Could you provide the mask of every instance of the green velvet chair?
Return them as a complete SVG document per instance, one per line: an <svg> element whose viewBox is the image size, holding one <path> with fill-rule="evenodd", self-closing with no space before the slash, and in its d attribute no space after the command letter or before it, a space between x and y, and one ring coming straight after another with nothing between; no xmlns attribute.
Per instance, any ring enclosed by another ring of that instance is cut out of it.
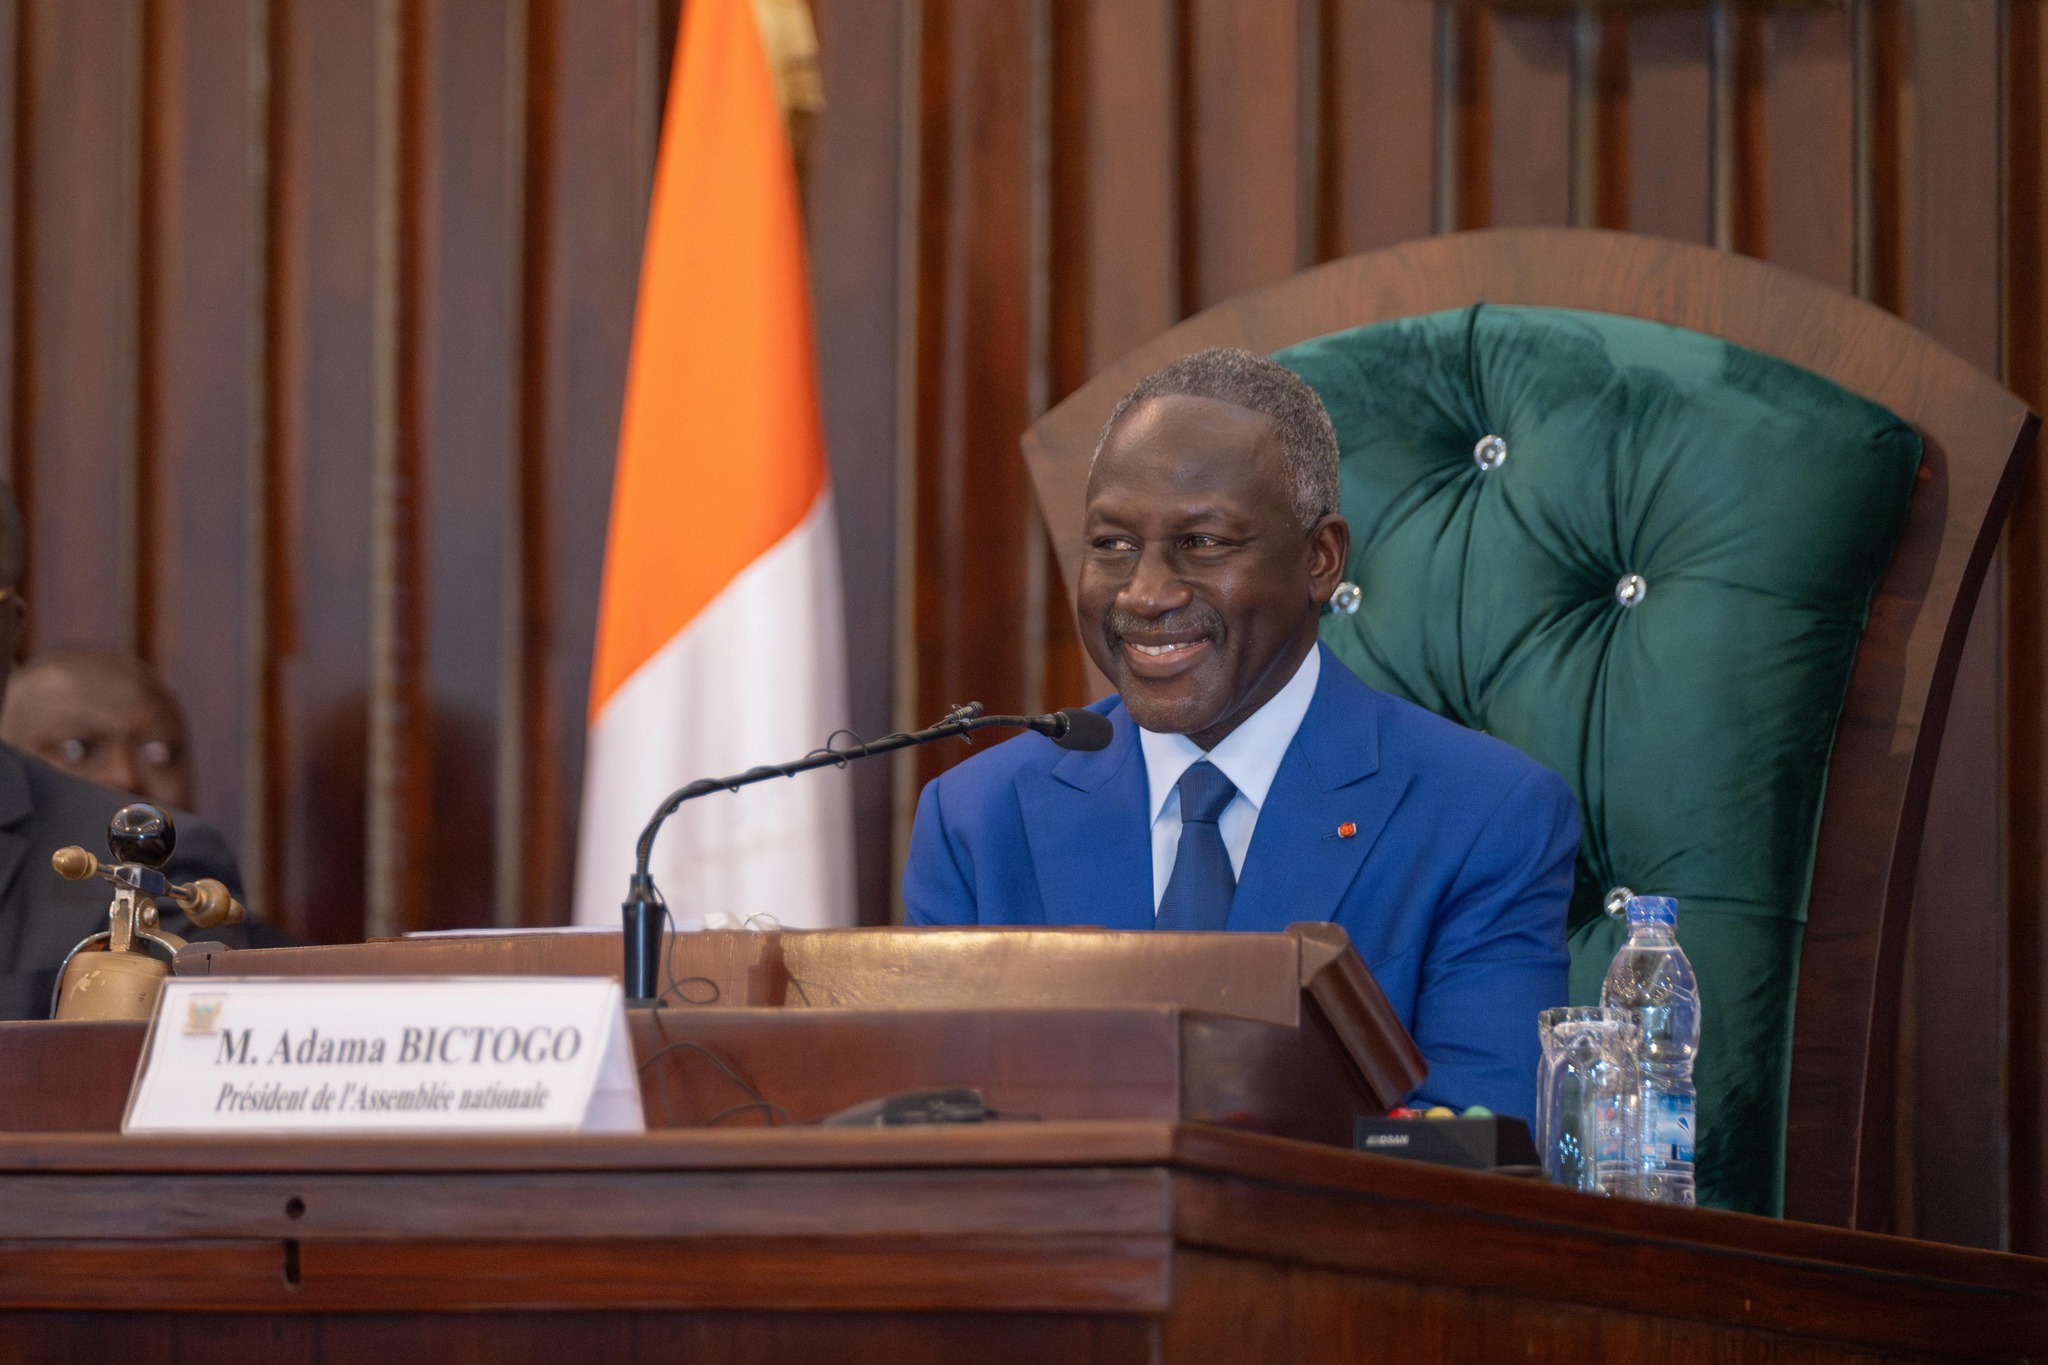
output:
<svg viewBox="0 0 2048 1365"><path fill-rule="evenodd" d="M2020 401L1894 317L1758 261L1620 234L1537 230L1456 234L1334 263L1206 311L1122 359L1041 420L1024 443L1071 584L1087 460L1106 412L1137 378L1178 354L1221 343L1272 353L1319 389L1338 428L1359 612L1326 618L1324 640L1370 683L1513 742L1567 777L1579 797L1585 832L1570 919L1573 1001L1591 1001L1623 931L1606 907L1623 887L1680 899L1679 933L1700 976L1706 1027L1700 1064L1702 1202L1864 1227L1882 1224L1889 1175L1890 1073L1902 952L1927 791L1964 628L2035 428Z"/></svg>

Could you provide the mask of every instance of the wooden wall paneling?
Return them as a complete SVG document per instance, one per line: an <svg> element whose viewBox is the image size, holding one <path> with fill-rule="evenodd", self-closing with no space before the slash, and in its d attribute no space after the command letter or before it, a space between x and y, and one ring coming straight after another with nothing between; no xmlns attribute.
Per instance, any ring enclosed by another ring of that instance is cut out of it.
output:
<svg viewBox="0 0 2048 1365"><path fill-rule="evenodd" d="M1056 402L1113 360L1183 317L1181 294L1181 28L1177 0L1058 0L1054 8L1054 66L1050 392Z"/></svg>
<svg viewBox="0 0 2048 1365"><path fill-rule="evenodd" d="M590 662L654 144L650 118L651 94L623 75L653 61L654 29L637 0L531 0L528 184L524 262L526 304L524 393L523 622L518 633L525 660L522 698L528 732L520 846L524 871L520 920L543 923L567 917L580 804Z"/></svg>
<svg viewBox="0 0 2048 1365"><path fill-rule="evenodd" d="M1856 161L1855 142L1856 56L1852 17L1845 10L1807 10L1765 16L1763 80L1766 214L1763 254L1771 260L1810 275L1848 293L1856 288Z"/></svg>
<svg viewBox="0 0 2048 1365"><path fill-rule="evenodd" d="M1764 16L1759 10L1721 0L1711 11L1713 102L1712 162L1714 215L1714 243L1722 248L1756 256L1766 255L1769 211L1764 83Z"/></svg>
<svg viewBox="0 0 2048 1365"><path fill-rule="evenodd" d="M2006 947L2008 1030L2009 1250L2032 1255L2048 1254L2048 876L2048 646L2040 626L2048 612L2048 483L2038 462L2018 498L2008 535L2006 597L2006 683L2009 925ZM2048 98L2048 55L2040 0L2025 0L2008 8L2006 74L2007 383L2037 411L2048 406Z"/></svg>
<svg viewBox="0 0 2048 1365"><path fill-rule="evenodd" d="M1903 73L1904 24L1899 0L1858 0L1852 9L1852 29L1855 39L1857 136L1856 141L1857 236L1856 293L1895 313L1903 308L1903 229L1901 178L1905 160L1901 146L1900 112L1906 90Z"/></svg>
<svg viewBox="0 0 2048 1365"><path fill-rule="evenodd" d="M1190 0L1186 8L1182 162L1183 226L1181 307L1188 314L1289 274L1311 262L1313 233L1303 219L1305 179L1313 179L1313 162L1304 162L1303 122L1304 32L1314 33L1312 0Z"/></svg>
<svg viewBox="0 0 2048 1365"><path fill-rule="evenodd" d="M409 314L412 409L404 417L418 454L416 578L401 589L418 599L417 688L406 693L425 708L401 718L424 765L407 775L406 861L420 869L407 883L420 900L401 906L402 923L414 929L517 922L518 869L498 870L498 805L516 801L522 782L520 556L521 550L520 395L527 5L503 0L425 0L419 11L418 172L408 248L417 261Z"/></svg>
<svg viewBox="0 0 2048 1365"><path fill-rule="evenodd" d="M277 8L275 203L271 323L276 395L272 423L272 645L276 655L275 782L282 828L273 882L288 925L315 941L350 941L364 932L369 698L371 684L373 481L396 407L387 377L395 309L390 258L396 246L396 209L383 124L395 109L397 0L355 6L284 0Z"/></svg>
<svg viewBox="0 0 2048 1365"><path fill-rule="evenodd" d="M1566 226L1571 220L1573 39L1571 19L1496 12L1489 17L1490 195L1490 226Z"/></svg>
<svg viewBox="0 0 2048 1365"><path fill-rule="evenodd" d="M1632 190L1630 180L1631 145L1630 16L1620 12L1597 14L1587 11L1579 13L1575 22L1573 151L1573 225L1623 230L1628 226Z"/></svg>
<svg viewBox="0 0 2048 1365"><path fill-rule="evenodd" d="M245 716L257 705L248 664L260 618L237 607L262 591L251 541L251 509L260 495L262 365L264 162L267 27L264 8L250 0L167 0L150 10L146 165L149 235L145 242L142 426L151 439L140 516L152 529L140 542L149 549L146 646L184 706L190 726L197 808L239 848L246 811L261 795L245 786Z"/></svg>
<svg viewBox="0 0 2048 1365"><path fill-rule="evenodd" d="M2001 700L2003 590L2001 569L1995 564L1977 608L1955 690L1931 799L1908 955L1916 1017L1908 1021L1917 1102L1911 1106L1912 1231L1921 1237L1991 1247L2003 1245L2006 1159L2002 1102L2005 910ZM1997 0L1916 0L1906 6L1908 71L1901 118L1905 143L1906 316L1987 374L2001 373L2000 82L1985 75L1999 71L2001 32Z"/></svg>
<svg viewBox="0 0 2048 1365"><path fill-rule="evenodd" d="M1324 186L1320 254L1325 257L1353 254L1430 234L1435 201L1435 85L1438 25L1430 7L1407 0L1326 0L1323 103L1329 115L1321 150Z"/></svg>
<svg viewBox="0 0 2048 1365"><path fill-rule="evenodd" d="M1036 10L1026 4L993 6L930 0L921 16L918 236L916 609L918 673L914 709L920 725L936 719L951 705L977 699L995 711L1023 705L1036 662L1026 656L1039 632L1027 609L1027 568L1039 527L1017 439L1029 420L1033 329L1033 67ZM946 744L918 750L917 773L927 780L970 751Z"/></svg>
<svg viewBox="0 0 2048 1365"><path fill-rule="evenodd" d="M812 282L817 321L820 388L843 563L852 729L869 739L894 729L895 528L899 343L897 244L901 157L900 95L902 44L900 9L853 0L819 0L815 3L826 104L816 131L808 184ZM897 869L890 850L892 779L889 763L871 762L853 768L857 906L862 923L887 923Z"/></svg>
<svg viewBox="0 0 2048 1365"><path fill-rule="evenodd" d="M139 309L143 8L141 0L32 0L21 8L20 244L24 283L20 295L15 481L26 524L29 556L25 590L31 604L27 639L36 645L78 641L131 649L138 643L140 612L137 598Z"/></svg>
<svg viewBox="0 0 2048 1365"><path fill-rule="evenodd" d="M1629 25L1630 56L1629 153L1629 229L1634 232L1705 244L1712 241L1712 99L1710 19L1703 10L1632 15Z"/></svg>
<svg viewBox="0 0 2048 1365"><path fill-rule="evenodd" d="M1461 5L1437 5L1435 92L1436 115L1433 225L1438 233L1487 226L1491 217L1491 102L1489 84L1491 25L1479 9Z"/></svg>

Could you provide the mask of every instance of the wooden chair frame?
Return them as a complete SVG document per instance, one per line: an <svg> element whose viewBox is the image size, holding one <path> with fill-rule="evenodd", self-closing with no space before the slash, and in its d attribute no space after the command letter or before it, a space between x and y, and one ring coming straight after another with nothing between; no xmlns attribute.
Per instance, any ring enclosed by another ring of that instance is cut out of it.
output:
<svg viewBox="0 0 2048 1365"><path fill-rule="evenodd" d="M1175 357L1212 345L1235 345L1262 353L1349 327L1487 302L1571 308L1638 317L1714 335L1814 371L1902 416L1924 436L1926 448L1904 533L1875 595L1837 730L1825 798L1798 982L1787 1137L1786 1214L1794 1219L1880 1229L1889 1215L1894 1060L1904 947L1931 782L1957 669L1974 605L2020 480L2032 456L2038 419L2010 392L1894 315L1777 266L1694 245L1589 230L1511 229L1439 236L1329 263L1203 311L1121 358L1042 418L1023 438L1024 450L1071 594L1081 550L1081 512L1091 454L1108 412L1139 379Z"/></svg>

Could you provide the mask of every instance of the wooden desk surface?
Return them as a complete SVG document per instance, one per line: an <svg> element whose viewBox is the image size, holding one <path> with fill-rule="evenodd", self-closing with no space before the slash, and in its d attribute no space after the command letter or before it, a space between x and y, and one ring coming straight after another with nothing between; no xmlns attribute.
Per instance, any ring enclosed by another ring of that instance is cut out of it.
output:
<svg viewBox="0 0 2048 1365"><path fill-rule="evenodd" d="M2048 1262L1737 1215L1596 1200L1547 1186L1203 1126L1157 1121L1088 1121L886 1130L671 1130L631 1138L186 1140L68 1134L0 1137L0 1359L98 1359L120 1341L245 1358L399 1359L431 1349L437 1362L610 1359L1142 1360L1584 1359L1764 1361L1912 1357L2048 1360Z"/></svg>

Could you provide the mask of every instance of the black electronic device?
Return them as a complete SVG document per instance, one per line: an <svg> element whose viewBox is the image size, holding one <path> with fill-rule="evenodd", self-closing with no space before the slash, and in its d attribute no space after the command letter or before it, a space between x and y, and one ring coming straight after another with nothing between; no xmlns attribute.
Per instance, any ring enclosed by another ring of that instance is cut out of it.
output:
<svg viewBox="0 0 2048 1365"><path fill-rule="evenodd" d="M1534 1174L1541 1168L1527 1124L1519 1118L1491 1115L1448 1117L1357 1117L1354 1122L1354 1148L1360 1151L1476 1170L1504 1170Z"/></svg>
<svg viewBox="0 0 2048 1365"><path fill-rule="evenodd" d="M980 1092L969 1087L899 1093L863 1102L821 1119L822 1126L861 1127L978 1123L996 1118L995 1112L988 1108Z"/></svg>

